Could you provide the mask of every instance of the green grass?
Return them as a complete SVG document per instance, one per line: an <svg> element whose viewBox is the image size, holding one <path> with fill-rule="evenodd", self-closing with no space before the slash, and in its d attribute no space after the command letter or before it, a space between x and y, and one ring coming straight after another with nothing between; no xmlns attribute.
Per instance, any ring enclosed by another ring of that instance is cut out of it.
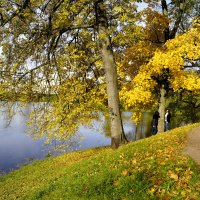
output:
<svg viewBox="0 0 200 200"><path fill-rule="evenodd" d="M186 133L199 124L182 127L158 135L125 145L116 150L106 147L90 149L83 151L76 152L63 155L53 158L49 158L42 161L35 161L35 162L0 178L0 199L4 200L15 199L57 199L84 200L92 199L96 200L109 199L107 200L116 199L134 199L138 200L153 199L200 199L200 176L197 166L194 161L187 156L182 154L186 139Z"/></svg>

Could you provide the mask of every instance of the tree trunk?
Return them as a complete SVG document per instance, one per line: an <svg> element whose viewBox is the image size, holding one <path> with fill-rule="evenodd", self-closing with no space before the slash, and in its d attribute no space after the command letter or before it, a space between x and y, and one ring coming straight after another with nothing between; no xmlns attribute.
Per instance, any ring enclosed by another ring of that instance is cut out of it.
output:
<svg viewBox="0 0 200 200"><path fill-rule="evenodd" d="M162 11L163 15L168 16L168 9L166 0L161 0ZM169 26L169 22L168 25L165 29L164 32L165 43L169 38L170 30Z"/></svg>
<svg viewBox="0 0 200 200"><path fill-rule="evenodd" d="M177 18L170 32L170 25L168 22L168 26L165 28L164 33L164 42L166 43L169 39L173 39L175 36L179 26L182 20L183 11L182 7L184 2L180 1L180 5L178 10L177 13ZM162 84L160 90L160 97L159 108L159 112L160 116L158 124L158 133L163 132L164 132L165 128L165 123L164 119L165 115L165 109L166 105L165 104L166 100L166 96L165 98L167 92L165 89L164 84ZM165 0L161 0L162 14L168 17L169 17L167 1ZM170 83L165 81L165 85Z"/></svg>
<svg viewBox="0 0 200 200"><path fill-rule="evenodd" d="M165 94L166 96L166 91L163 84L162 86L161 84L160 93L160 98L159 107L159 111L160 117L158 123L158 133L164 132L165 124L164 120L165 114L165 105L166 99Z"/></svg>
<svg viewBox="0 0 200 200"><path fill-rule="evenodd" d="M117 72L113 54L111 44L110 38L108 32L108 25L106 15L106 11L104 5L103 0L100 0L95 3L96 19L99 36L99 44L104 65L106 78L107 87L108 103L110 117L111 129L111 145L113 148L117 148L121 144L127 142L127 140L124 134L120 110L119 98L117 80Z"/></svg>

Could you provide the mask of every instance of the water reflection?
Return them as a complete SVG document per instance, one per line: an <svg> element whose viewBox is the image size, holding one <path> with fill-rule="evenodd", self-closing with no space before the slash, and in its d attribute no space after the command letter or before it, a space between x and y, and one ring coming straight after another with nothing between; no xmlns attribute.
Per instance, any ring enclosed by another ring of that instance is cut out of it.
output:
<svg viewBox="0 0 200 200"><path fill-rule="evenodd" d="M45 139L43 138L37 140L33 140L30 136L27 131L26 121L31 109L30 105L23 108L14 108L15 114L9 124L7 122L7 118L9 117L5 111L5 107L1 112L2 114L0 117L0 175L1 171L8 172L13 169L18 168L22 164L30 162L30 160L35 159L41 159L45 157L50 154L55 155L62 153L58 151L56 153L53 149L62 143L55 141L53 141L51 145L45 145L44 143ZM106 117L99 113L99 119L95 120L88 126L80 126L77 133L76 137L67 142L69 147L66 151L73 151L83 149L100 146L110 145L111 142L108 121ZM146 137L148 128L147 121L148 115L145 115L141 127L140 125L137 129L131 119L130 121L131 113L129 112L123 112L123 122L125 133L129 141L141 138ZM135 133L143 133L139 134L135 135Z"/></svg>

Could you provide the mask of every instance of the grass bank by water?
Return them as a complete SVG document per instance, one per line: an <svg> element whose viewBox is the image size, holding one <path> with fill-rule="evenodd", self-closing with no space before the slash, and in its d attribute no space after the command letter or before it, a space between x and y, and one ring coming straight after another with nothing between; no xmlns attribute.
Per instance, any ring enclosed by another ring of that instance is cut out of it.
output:
<svg viewBox="0 0 200 200"><path fill-rule="evenodd" d="M25 166L18 170L14 171L7 175L0 178L0 200L21 199L68 199L72 200L81 199L85 200L92 199L96 200L109 199L107 200L116 199L134 199L138 200L153 199L200 199L200 177L198 169L193 160L182 154L186 139L186 133L198 124L185 127L181 127L155 136L125 145L116 150L106 147L90 149L83 151L76 152L63 155L53 158L49 158L42 161L37 161L32 164Z"/></svg>

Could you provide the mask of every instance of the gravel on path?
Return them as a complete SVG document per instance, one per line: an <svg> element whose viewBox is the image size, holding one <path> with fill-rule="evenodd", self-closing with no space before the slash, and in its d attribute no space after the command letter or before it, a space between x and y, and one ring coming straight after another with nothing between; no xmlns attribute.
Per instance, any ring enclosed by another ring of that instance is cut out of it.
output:
<svg viewBox="0 0 200 200"><path fill-rule="evenodd" d="M185 153L195 160L200 167L200 127L196 127L198 128L195 128L190 132L187 134L187 144L185 149L184 152Z"/></svg>

